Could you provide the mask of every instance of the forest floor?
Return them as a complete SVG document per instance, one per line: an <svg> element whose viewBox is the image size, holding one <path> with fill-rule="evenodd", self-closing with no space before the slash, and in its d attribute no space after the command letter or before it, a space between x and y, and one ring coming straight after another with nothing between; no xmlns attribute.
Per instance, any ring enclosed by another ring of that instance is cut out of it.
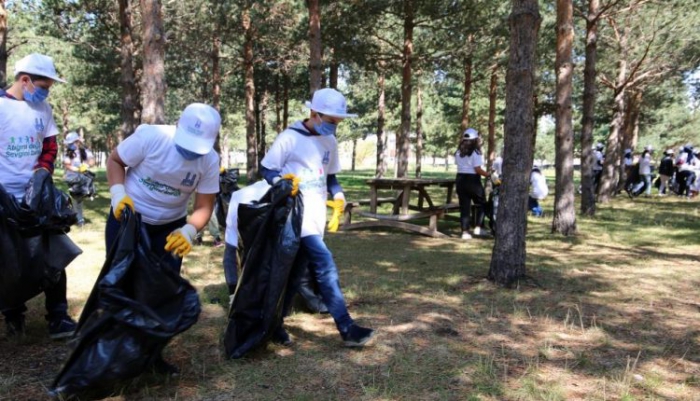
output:
<svg viewBox="0 0 700 401"><path fill-rule="evenodd" d="M345 349L330 317L296 312L285 321L295 344L290 348L268 344L239 360L226 360L221 339L227 322L227 297L221 263L224 248L213 248L211 235L186 258L182 274L199 290L203 311L196 326L172 340L164 355L183 371L176 380L144 375L120 389L110 400L519 400L700 400L700 201L675 198L616 198L609 204L600 206L595 218L577 218L579 234L568 238L550 234L552 195L545 204L546 218L529 218L527 245L529 279L516 289L502 289L485 280L493 246L493 239L460 240L456 222L442 221L439 228L453 238L435 239L394 230L345 231L325 236L339 267L341 282L351 314L360 323L379 330L373 345L361 350ZM71 350L68 343L48 340L41 296L29 302L27 337L22 341L9 340L0 326L0 400L47 400L46 391ZM85 252L68 267L70 313L77 319L104 260L104 223L109 204L106 182L101 184L101 197L86 204L89 224L69 234ZM367 196L361 182L368 175L341 175L350 199Z"/></svg>

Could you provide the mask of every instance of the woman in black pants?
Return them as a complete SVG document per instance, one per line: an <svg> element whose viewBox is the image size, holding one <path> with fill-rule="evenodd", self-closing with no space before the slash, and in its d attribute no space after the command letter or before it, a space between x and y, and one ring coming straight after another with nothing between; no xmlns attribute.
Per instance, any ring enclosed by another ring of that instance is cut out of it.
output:
<svg viewBox="0 0 700 401"><path fill-rule="evenodd" d="M478 131L472 128L468 128L464 133L458 149L455 155L455 162L458 169L458 173L456 179L456 188L459 200L460 210L460 218L462 233L462 239L471 239L472 237L469 232L470 222L470 210L472 201L476 207L476 217L474 226L472 232L475 236L481 235L481 228L484 218L485 192L481 180L481 176L487 177L488 173L482 168L483 162Z"/></svg>

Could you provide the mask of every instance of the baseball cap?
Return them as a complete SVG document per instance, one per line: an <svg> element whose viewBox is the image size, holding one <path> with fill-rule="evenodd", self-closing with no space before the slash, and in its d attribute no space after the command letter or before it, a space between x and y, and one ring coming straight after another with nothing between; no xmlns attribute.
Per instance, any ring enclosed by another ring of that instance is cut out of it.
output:
<svg viewBox="0 0 700 401"><path fill-rule="evenodd" d="M632 149L631 148L627 148L626 150L625 148L624 154L628 154L632 153Z"/></svg>
<svg viewBox="0 0 700 401"><path fill-rule="evenodd" d="M71 144L75 142L80 140L80 137L78 133L74 132L69 132L71 133L68 133L64 141L65 144Z"/></svg>
<svg viewBox="0 0 700 401"><path fill-rule="evenodd" d="M357 117L357 114L351 114L347 113L347 105L345 97L337 90L330 88L326 88L315 91L311 101L306 101L305 103L306 107L320 114L341 118L350 118Z"/></svg>
<svg viewBox="0 0 700 401"><path fill-rule="evenodd" d="M218 111L212 107L208 105L200 103L194 103L187 106L182 112L178 122L174 137L175 144L183 148L198 154L207 154L212 150L217 136L220 129L221 121Z"/></svg>
<svg viewBox="0 0 700 401"><path fill-rule="evenodd" d="M674 154L674 150L672 149L667 149L664 153L668 155L670 155Z"/></svg>
<svg viewBox="0 0 700 401"><path fill-rule="evenodd" d="M45 77L58 82L65 83L66 81L58 77L52 58L47 56L36 53L29 54L15 63L14 74L15 76L20 73L25 73Z"/></svg>
<svg viewBox="0 0 700 401"><path fill-rule="evenodd" d="M645 146L645 150L648 151L652 151L653 149L654 148L650 145L646 145L648 146Z"/></svg>
<svg viewBox="0 0 700 401"><path fill-rule="evenodd" d="M474 139L478 138L478 131L472 128L468 128L464 131L463 135L463 139Z"/></svg>

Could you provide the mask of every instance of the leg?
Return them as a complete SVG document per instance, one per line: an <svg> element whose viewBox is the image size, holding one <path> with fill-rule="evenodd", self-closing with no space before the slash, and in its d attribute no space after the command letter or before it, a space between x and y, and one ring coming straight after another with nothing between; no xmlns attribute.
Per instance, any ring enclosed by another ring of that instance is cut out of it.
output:
<svg viewBox="0 0 700 401"><path fill-rule="evenodd" d="M83 213L83 203L82 199L79 199L73 198L74 203L73 201L74 208L77 214L77 222L78 226L83 226L85 223Z"/></svg>
<svg viewBox="0 0 700 401"><path fill-rule="evenodd" d="M65 270L62 272L58 283L52 287L45 290L45 307L47 312L46 319L49 323L49 334L51 339L58 339L70 337L74 334L77 325L73 319L68 315L67 294L67 278Z"/></svg>
<svg viewBox="0 0 700 401"><path fill-rule="evenodd" d="M460 215L460 221L462 233L468 231L470 223L470 200L468 196L467 189L466 175L458 174L456 180L456 191L458 196Z"/></svg>
<svg viewBox="0 0 700 401"><path fill-rule="evenodd" d="M645 196L647 196L647 197L651 195L652 182L651 178L651 174L646 174L644 175L645 189Z"/></svg>
<svg viewBox="0 0 700 401"><path fill-rule="evenodd" d="M218 219L216 215L216 204L215 208L210 219L208 223L208 229L215 241L215 246L218 246L221 242L221 232L220 232Z"/></svg>
<svg viewBox="0 0 700 401"><path fill-rule="evenodd" d="M238 277L238 272L237 247L226 243L224 252L223 263L225 278L228 288L229 293L230 295L234 294L237 285Z"/></svg>

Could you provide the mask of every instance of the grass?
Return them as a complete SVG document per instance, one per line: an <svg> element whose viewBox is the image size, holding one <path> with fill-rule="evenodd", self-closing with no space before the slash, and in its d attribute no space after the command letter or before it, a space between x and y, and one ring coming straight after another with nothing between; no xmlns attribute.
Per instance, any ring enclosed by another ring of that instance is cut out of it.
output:
<svg viewBox="0 0 700 401"><path fill-rule="evenodd" d="M362 351L344 349L330 317L296 313L285 321L296 344L291 348L268 345L240 360L228 361L223 354L222 337L226 321L226 308L212 300L225 298L221 249L211 247L212 238L205 234L205 245L198 247L186 258L183 274L199 289L204 308L197 325L173 340L165 355L182 369L180 379L138 378L112 400L281 400L689 400L700 400L700 242L698 238L699 202L671 198L621 199L600 206L596 218L578 218L579 235L571 239L549 234L551 219L530 219L528 227L528 271L540 286L524 285L514 290L503 290L485 280L493 244L491 240L460 241L456 221L440 221L440 229L454 238L434 239L400 231L364 230L328 234L326 238L338 264L349 310L355 319L380 330L374 345ZM0 400L46 399L45 392L69 352L68 344L47 340L42 296L29 302L28 339L20 343L8 340L0 329ZM86 203L87 226L69 233L85 252L69 267L69 300L72 315L77 318L104 259L103 228L110 201L102 173L99 199ZM368 197L363 182L369 171L340 176L350 199ZM552 196L543 204L551 211Z"/></svg>

